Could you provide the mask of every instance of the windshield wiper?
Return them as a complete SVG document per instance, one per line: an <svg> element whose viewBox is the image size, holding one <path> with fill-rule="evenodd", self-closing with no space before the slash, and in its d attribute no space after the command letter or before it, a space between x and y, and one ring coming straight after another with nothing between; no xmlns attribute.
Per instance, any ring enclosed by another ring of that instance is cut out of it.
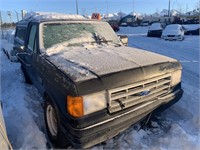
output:
<svg viewBox="0 0 200 150"><path fill-rule="evenodd" d="M106 41L106 39L95 32L94 34L95 40L97 44L101 44L101 43Z"/></svg>
<svg viewBox="0 0 200 150"><path fill-rule="evenodd" d="M106 38L102 36L99 34L98 35L95 31L94 35L95 39L97 43L98 44L105 43L114 42L111 40L106 40Z"/></svg>
<svg viewBox="0 0 200 150"><path fill-rule="evenodd" d="M107 43L112 43L118 46L122 46L121 45L120 43L116 43L112 40L106 40L106 38L100 35L95 32L94 35L96 43L100 45L100 44L104 43L109 44Z"/></svg>

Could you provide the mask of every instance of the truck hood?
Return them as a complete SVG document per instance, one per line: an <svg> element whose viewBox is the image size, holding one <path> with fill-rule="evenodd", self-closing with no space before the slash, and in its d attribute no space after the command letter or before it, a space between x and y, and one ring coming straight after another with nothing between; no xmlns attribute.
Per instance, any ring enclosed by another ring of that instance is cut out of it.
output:
<svg viewBox="0 0 200 150"><path fill-rule="evenodd" d="M156 76L157 72L151 72L154 70L152 66L163 64L180 64L176 60L168 57L146 51L139 49L122 46L118 47L110 46L105 46L99 47L101 46L85 47L62 47L58 46L60 47L55 47L46 51L47 59L50 61L60 69L66 73L75 83L83 83L83 81L98 79L100 79L102 83L106 76L110 77L115 74L117 74L121 76L131 70L138 71L133 74L143 77L143 76L147 76L147 73L150 78L150 73L148 73L150 70L152 75ZM160 65L155 68L160 71L158 72L162 72L166 70L169 70L175 67L165 67L162 70ZM126 74L126 78L130 78L128 74ZM122 80L123 84L128 84L123 81ZM118 76L117 79L115 80L119 80ZM174 66L180 66L176 65ZM170 65L173 66L175 65ZM115 82L117 81L112 81Z"/></svg>

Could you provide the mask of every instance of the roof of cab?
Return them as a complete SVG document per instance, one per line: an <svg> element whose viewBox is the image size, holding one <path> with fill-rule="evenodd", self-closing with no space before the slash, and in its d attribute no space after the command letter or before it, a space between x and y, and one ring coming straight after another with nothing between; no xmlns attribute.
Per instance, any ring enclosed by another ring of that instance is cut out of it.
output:
<svg viewBox="0 0 200 150"><path fill-rule="evenodd" d="M17 26L24 26L24 27L28 26L29 23L34 21L35 22L39 22L37 23L48 21L54 21L58 20L59 21L76 20L87 20L87 19L80 15L73 15L57 13L45 12L30 12L32 13L27 13L22 20L20 20L17 24Z"/></svg>

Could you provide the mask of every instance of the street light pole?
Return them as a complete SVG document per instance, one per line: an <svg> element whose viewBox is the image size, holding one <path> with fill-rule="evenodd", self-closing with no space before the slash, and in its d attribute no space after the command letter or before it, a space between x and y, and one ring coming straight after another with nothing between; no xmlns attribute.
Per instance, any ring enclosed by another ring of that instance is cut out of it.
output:
<svg viewBox="0 0 200 150"><path fill-rule="evenodd" d="M134 0L133 1L133 12L132 25L133 25L135 20L134 13Z"/></svg>
<svg viewBox="0 0 200 150"><path fill-rule="evenodd" d="M17 23L19 21L18 12L15 10L14 10L16 14L17 18Z"/></svg>
<svg viewBox="0 0 200 150"><path fill-rule="evenodd" d="M133 1L133 17L134 15L134 0Z"/></svg>
<svg viewBox="0 0 200 150"><path fill-rule="evenodd" d="M12 20L11 15L12 17L12 12L11 11L7 11L7 15L8 15L10 19L10 24L12 28Z"/></svg>
<svg viewBox="0 0 200 150"><path fill-rule="evenodd" d="M79 14L78 9L78 1L76 0L76 8L77 16Z"/></svg>
<svg viewBox="0 0 200 150"><path fill-rule="evenodd" d="M168 13L169 18L170 16L170 0L169 0Z"/></svg>
<svg viewBox="0 0 200 150"><path fill-rule="evenodd" d="M108 20L108 0L106 0L107 8L107 22Z"/></svg>

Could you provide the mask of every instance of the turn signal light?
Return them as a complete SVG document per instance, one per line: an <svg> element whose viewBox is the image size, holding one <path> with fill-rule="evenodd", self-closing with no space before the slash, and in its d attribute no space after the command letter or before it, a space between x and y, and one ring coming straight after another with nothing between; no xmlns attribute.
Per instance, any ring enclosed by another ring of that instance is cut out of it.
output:
<svg viewBox="0 0 200 150"><path fill-rule="evenodd" d="M67 96L67 110L70 115L74 117L82 117L84 114L83 101L83 97L79 97Z"/></svg>

